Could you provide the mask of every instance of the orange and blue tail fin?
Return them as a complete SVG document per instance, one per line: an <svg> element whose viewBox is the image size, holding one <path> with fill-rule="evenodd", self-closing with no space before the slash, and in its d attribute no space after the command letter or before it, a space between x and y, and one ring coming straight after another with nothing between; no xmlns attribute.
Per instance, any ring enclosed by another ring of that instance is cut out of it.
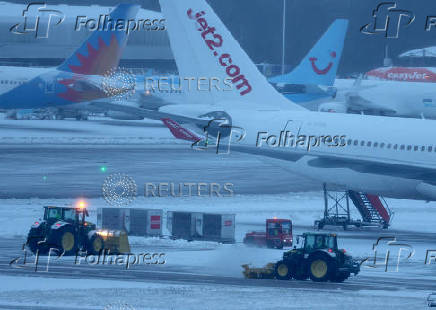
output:
<svg viewBox="0 0 436 310"><path fill-rule="evenodd" d="M129 31L129 21L134 20L139 9L139 5L129 4L119 4L106 18L102 29L98 29L92 33L82 45L68 58L58 67L58 70L87 75L102 75L115 68L118 67L121 56L127 42Z"/></svg>

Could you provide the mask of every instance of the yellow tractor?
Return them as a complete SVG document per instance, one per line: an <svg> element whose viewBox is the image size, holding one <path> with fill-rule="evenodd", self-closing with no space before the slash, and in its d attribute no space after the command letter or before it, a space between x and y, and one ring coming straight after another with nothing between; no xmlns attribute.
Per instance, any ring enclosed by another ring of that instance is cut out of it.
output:
<svg viewBox="0 0 436 310"><path fill-rule="evenodd" d="M48 206L44 207L44 216L43 220L36 221L32 226L28 234L26 245L33 253L45 254L52 249L56 249L65 255L73 255L78 253L78 251L83 251L89 254L100 254L104 249L106 253L115 254L119 254L130 253L130 247L126 232L122 231L118 231L98 230L95 224L85 220L86 216L89 216L85 203L79 203L77 207L60 207Z"/></svg>

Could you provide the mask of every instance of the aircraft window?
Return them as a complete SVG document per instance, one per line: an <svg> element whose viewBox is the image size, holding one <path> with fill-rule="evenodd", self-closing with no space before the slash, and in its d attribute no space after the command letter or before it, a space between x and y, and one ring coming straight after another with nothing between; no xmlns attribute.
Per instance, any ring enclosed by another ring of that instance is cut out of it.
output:
<svg viewBox="0 0 436 310"><path fill-rule="evenodd" d="M358 144L358 140L354 140L354 145L357 146Z"/></svg>
<svg viewBox="0 0 436 310"><path fill-rule="evenodd" d="M361 146L365 146L365 141L361 141Z"/></svg>
<svg viewBox="0 0 436 310"><path fill-rule="evenodd" d="M378 147L378 142L375 142L373 146L376 147Z"/></svg>
<svg viewBox="0 0 436 310"><path fill-rule="evenodd" d="M426 151L425 150L425 146L422 146L421 149L422 152Z"/></svg>
<svg viewBox="0 0 436 310"><path fill-rule="evenodd" d="M388 149L391 149L392 145L392 144L389 143L387 146Z"/></svg>
<svg viewBox="0 0 436 310"><path fill-rule="evenodd" d="M414 146L414 151L418 151L419 146L418 148L418 146Z"/></svg>
<svg viewBox="0 0 436 310"><path fill-rule="evenodd" d="M369 141L367 144L368 147L371 147L372 143L372 142Z"/></svg>
<svg viewBox="0 0 436 310"><path fill-rule="evenodd" d="M405 145L401 145L400 150L404 150L405 149Z"/></svg>
<svg viewBox="0 0 436 310"><path fill-rule="evenodd" d="M408 145L407 148L408 151L411 151L412 147L411 145Z"/></svg>
<svg viewBox="0 0 436 310"><path fill-rule="evenodd" d="M350 138L347 142L348 145L351 145L352 144L352 140Z"/></svg>
<svg viewBox="0 0 436 310"><path fill-rule="evenodd" d="M432 146L428 146L428 152L432 152L433 148Z"/></svg>
<svg viewBox="0 0 436 310"><path fill-rule="evenodd" d="M380 148L384 148L385 144L386 143L381 143L380 146Z"/></svg>

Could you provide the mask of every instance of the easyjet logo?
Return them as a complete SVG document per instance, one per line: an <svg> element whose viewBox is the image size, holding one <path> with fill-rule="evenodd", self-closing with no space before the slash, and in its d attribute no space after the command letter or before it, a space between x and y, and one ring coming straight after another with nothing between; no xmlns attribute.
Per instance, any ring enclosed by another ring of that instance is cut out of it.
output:
<svg viewBox="0 0 436 310"><path fill-rule="evenodd" d="M320 69L316 64L316 63L318 60L318 58L314 57L308 59L310 60L314 72L318 74L319 75L325 75L330 71L334 64L334 62L329 62L329 63L326 68ZM336 58L336 51L335 53L334 51L330 53L331 58L334 59Z"/></svg>
<svg viewBox="0 0 436 310"><path fill-rule="evenodd" d="M251 92L252 88L246 77L242 74L240 68L233 60L231 54L227 53L221 53L219 50L222 46L224 42L222 35L216 33L216 28L209 25L205 17L206 13L202 11L194 15L192 9L188 9L187 14L189 19L196 21L197 29L201 34L201 36L205 43L217 60L220 65L225 68L226 75L230 78L232 82L240 92L240 95L243 96Z"/></svg>
<svg viewBox="0 0 436 310"><path fill-rule="evenodd" d="M422 74L417 72L409 73L391 73L393 72L387 74L388 79L397 80L426 80L430 78L427 74Z"/></svg>

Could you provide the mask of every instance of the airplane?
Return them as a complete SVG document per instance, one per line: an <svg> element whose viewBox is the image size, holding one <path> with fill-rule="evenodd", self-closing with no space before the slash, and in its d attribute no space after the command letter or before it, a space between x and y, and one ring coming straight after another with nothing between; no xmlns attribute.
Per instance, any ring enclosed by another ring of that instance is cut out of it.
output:
<svg viewBox="0 0 436 310"><path fill-rule="evenodd" d="M333 86L341 58L349 21L344 19L336 19L320 39L294 70L286 74L270 78L270 83L288 99L312 110L318 110L320 104L335 97L336 92ZM150 110L157 110L163 106L175 104L184 104L192 101L192 92L197 91L194 87L190 88L181 76L174 75L162 76L154 75L149 71L143 75L136 76L135 97L130 99L131 105L135 105L134 100L138 107ZM106 112L106 116L121 120L140 120L144 117L124 112L111 110ZM166 86L159 87L160 82ZM195 84L194 80L191 86Z"/></svg>
<svg viewBox="0 0 436 310"><path fill-rule="evenodd" d="M89 108L89 103L94 100L113 97L113 93L106 91L103 86L104 76L112 69L117 67L128 37L126 31L117 26L93 32L85 42L68 58L59 66L55 68L12 67L8 66L0 67L0 109L5 110L54 108L61 109L74 109ZM131 4L120 4L109 15L110 19L120 21L126 24L128 20L135 18L140 6ZM119 92L126 92L131 90L119 88Z"/></svg>
<svg viewBox="0 0 436 310"><path fill-rule="evenodd" d="M334 86L337 90L337 102L325 103L323 108L328 109L330 104L334 106L330 110L342 112L348 112L361 113L369 115L378 115L394 117L436 119L436 95L434 92L432 83L412 82L404 82L394 81L337 79Z"/></svg>
<svg viewBox="0 0 436 310"><path fill-rule="evenodd" d="M342 55L346 34L348 29L349 21L345 19L336 19L330 26L321 38L303 59L296 68L289 73L273 77L268 79L276 88L279 91L292 101L301 105L310 110L318 110L320 103L335 97L336 92L333 87Z"/></svg>
<svg viewBox="0 0 436 310"><path fill-rule="evenodd" d="M436 119L436 98L433 94L432 83L436 82L436 75L435 68L403 67L393 66L393 62L389 55L388 45L386 47L384 63L384 67L375 69L366 73L355 81L348 79L336 79L335 84L337 99L341 102L324 104L320 110L345 113L349 112L398 117L425 118Z"/></svg>
<svg viewBox="0 0 436 310"><path fill-rule="evenodd" d="M291 102L276 91L256 67L206 1L188 0L182 1L160 0L161 9L167 19L168 32L172 49L181 75L192 76L214 76L220 78L231 77L234 87L230 92L204 92L198 100L202 99L202 112L193 104L165 106L158 111L149 111L127 107L129 112L156 119L170 119L180 124L191 126L204 136L216 138L217 146L224 136L229 142L230 151L256 155L270 162L280 163L284 170L291 171L334 187L396 198L436 201L436 145L431 137L436 128L436 121L353 114L327 113L311 111ZM232 136L235 128L238 133L236 141Z"/></svg>

